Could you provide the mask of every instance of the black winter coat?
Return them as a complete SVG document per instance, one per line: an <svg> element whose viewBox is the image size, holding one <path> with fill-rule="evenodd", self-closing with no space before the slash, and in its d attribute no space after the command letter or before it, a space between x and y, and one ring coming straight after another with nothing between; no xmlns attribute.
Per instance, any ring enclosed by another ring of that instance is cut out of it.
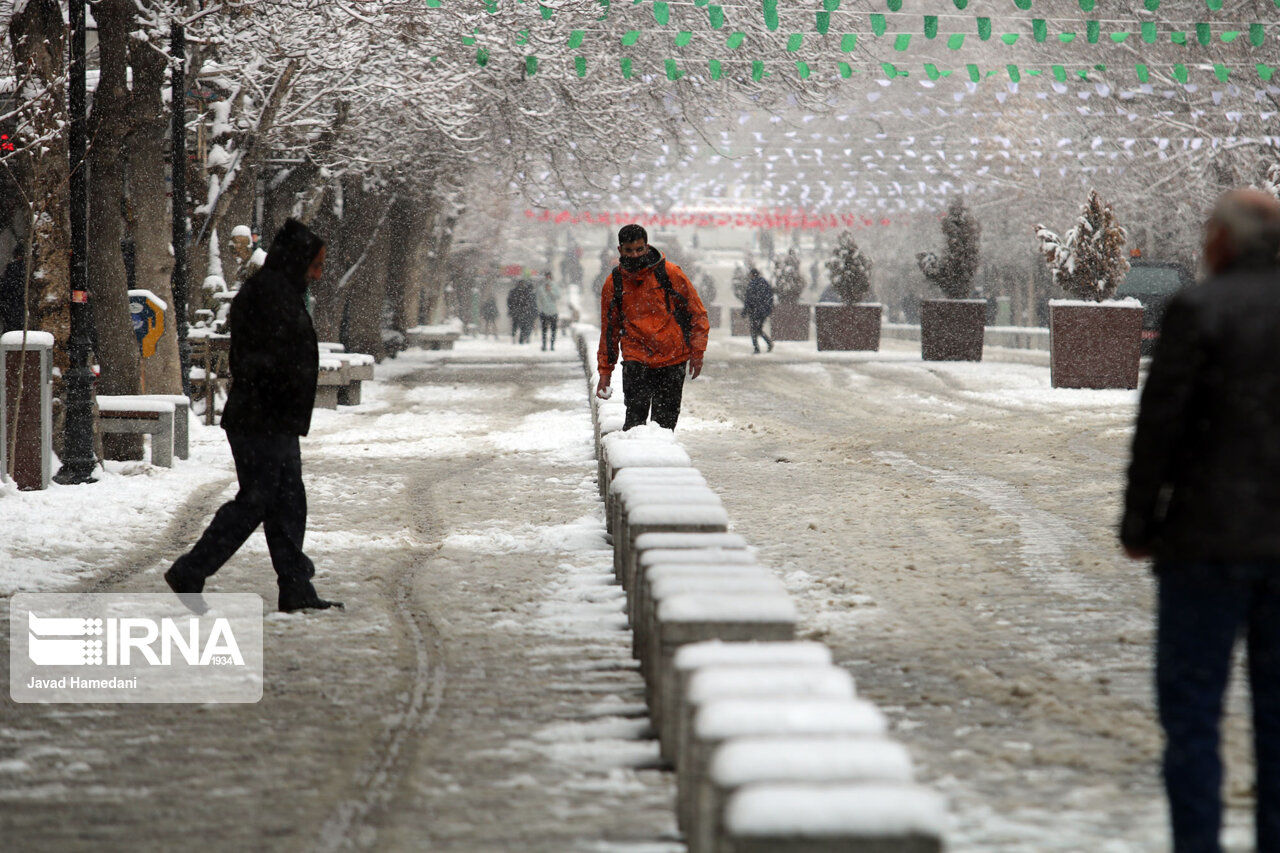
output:
<svg viewBox="0 0 1280 853"><path fill-rule="evenodd" d="M744 313L749 317L763 320L772 314L774 306L774 295L773 290L767 280L762 277L757 276L751 278L745 288L743 297Z"/></svg>
<svg viewBox="0 0 1280 853"><path fill-rule="evenodd" d="M301 224L290 219L277 235L262 269L249 278L232 302L229 317L231 340L229 358L232 382L221 423L228 432L307 435L315 399L318 368L317 337L303 298L307 287L306 271L324 243Z"/></svg>
<svg viewBox="0 0 1280 853"><path fill-rule="evenodd" d="M1169 304L1142 397L1133 444L1120 538L1126 546L1150 550L1162 560L1280 560L1280 272L1274 268L1234 271L1179 293Z"/></svg>

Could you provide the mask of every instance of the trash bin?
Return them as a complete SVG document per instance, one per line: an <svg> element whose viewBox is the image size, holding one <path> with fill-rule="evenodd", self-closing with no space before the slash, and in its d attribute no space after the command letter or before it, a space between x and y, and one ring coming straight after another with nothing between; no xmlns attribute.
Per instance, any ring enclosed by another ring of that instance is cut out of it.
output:
<svg viewBox="0 0 1280 853"><path fill-rule="evenodd" d="M52 471L52 355L54 339L51 333L34 331L13 331L0 336L0 413L0 438L4 449L0 453L4 472L22 490L46 489L50 483ZM8 457L12 445L13 458Z"/></svg>

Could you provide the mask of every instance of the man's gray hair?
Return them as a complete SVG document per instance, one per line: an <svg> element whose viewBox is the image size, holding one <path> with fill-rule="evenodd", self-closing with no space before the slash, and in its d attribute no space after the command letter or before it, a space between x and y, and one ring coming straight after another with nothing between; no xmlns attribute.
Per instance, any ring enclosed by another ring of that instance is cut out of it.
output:
<svg viewBox="0 0 1280 853"><path fill-rule="evenodd" d="M1227 192L1219 198L1208 220L1207 226L1221 228L1236 263L1277 262L1280 258L1280 199L1252 188Z"/></svg>

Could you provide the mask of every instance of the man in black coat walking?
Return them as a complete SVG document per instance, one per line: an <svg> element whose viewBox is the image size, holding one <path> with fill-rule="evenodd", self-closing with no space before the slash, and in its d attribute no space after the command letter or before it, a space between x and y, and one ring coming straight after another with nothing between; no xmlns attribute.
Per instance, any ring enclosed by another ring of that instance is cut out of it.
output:
<svg viewBox="0 0 1280 853"><path fill-rule="evenodd" d="M308 433L315 399L318 364L317 338L303 299L309 283L321 277L325 253L324 242L298 221L289 218L274 238L263 268L249 278L231 304L229 317L231 386L221 423L228 436L240 487L237 497L220 508L197 544L164 574L169 586L178 594L201 593L206 578L218 571L261 523L278 581L278 609L288 612L342 605L319 598L311 582L315 567L303 551L307 509L298 438Z"/></svg>
<svg viewBox="0 0 1280 853"><path fill-rule="evenodd" d="M1243 632L1247 644L1257 766L1256 829L1258 851L1280 851L1280 332L1280 201L1255 190L1238 190L1219 199L1205 231L1204 262L1211 278L1176 295L1170 302L1141 399L1120 533L1125 552L1132 558L1153 557L1157 584L1156 685L1160 719L1166 735L1163 769L1176 851L1220 851L1222 764L1218 753L1220 716L1236 637Z"/></svg>
<svg viewBox="0 0 1280 853"><path fill-rule="evenodd" d="M766 341L768 351L772 351L774 347L773 340L763 332L763 323L771 315L774 305L774 295L772 287L756 268L751 268L749 279L743 293L744 313L750 322L750 333L754 353L759 354L758 336Z"/></svg>

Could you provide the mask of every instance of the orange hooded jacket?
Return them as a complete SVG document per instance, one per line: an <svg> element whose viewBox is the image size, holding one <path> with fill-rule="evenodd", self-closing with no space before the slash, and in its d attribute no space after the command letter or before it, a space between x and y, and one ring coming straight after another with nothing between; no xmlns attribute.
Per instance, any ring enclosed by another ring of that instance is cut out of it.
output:
<svg viewBox="0 0 1280 853"><path fill-rule="evenodd" d="M612 374L617 353L610 352L609 341L620 342L623 360L651 367L666 367L702 357L707 345L709 324L705 307L687 277L677 265L667 262L661 252L651 247L650 264L638 272L621 271L623 316L620 321L613 310L614 288L612 275L606 276L601 295L601 337L598 352L598 368L601 379L607 382ZM674 291L687 299L691 321L690 342L686 344L682 330L667 302L666 292L652 270L659 263L663 263Z"/></svg>

